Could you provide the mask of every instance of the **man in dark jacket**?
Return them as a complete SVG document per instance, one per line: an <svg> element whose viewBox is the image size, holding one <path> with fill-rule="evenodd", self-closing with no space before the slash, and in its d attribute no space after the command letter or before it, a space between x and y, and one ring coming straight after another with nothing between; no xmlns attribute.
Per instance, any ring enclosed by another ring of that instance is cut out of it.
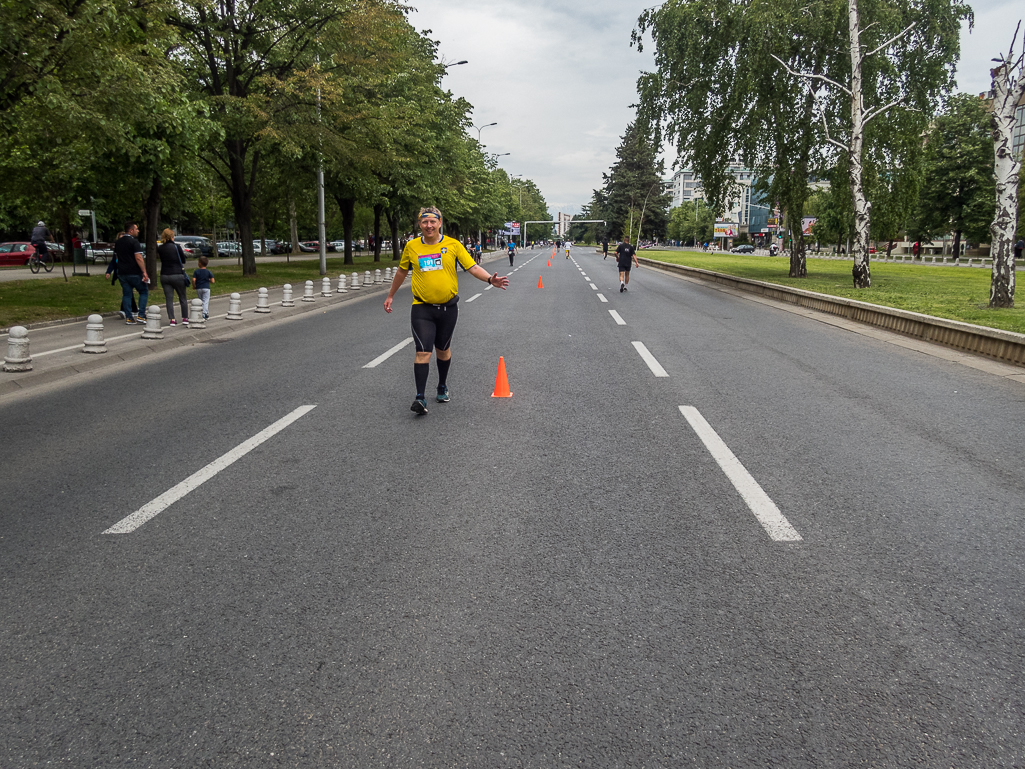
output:
<svg viewBox="0 0 1025 769"><path fill-rule="evenodd" d="M139 323L145 320L149 288L149 277L147 273L142 247L137 238L139 231L137 224L128 221L125 226L125 233L114 245L114 255L117 261L117 275L123 291L121 310L126 317L127 324L131 325L137 322L132 313L132 304L133 290L139 293L138 307Z"/></svg>
<svg viewBox="0 0 1025 769"><path fill-rule="evenodd" d="M51 237L49 232L43 221L39 221L33 230L30 240L35 249L38 258L45 261L48 255L48 249L46 243Z"/></svg>

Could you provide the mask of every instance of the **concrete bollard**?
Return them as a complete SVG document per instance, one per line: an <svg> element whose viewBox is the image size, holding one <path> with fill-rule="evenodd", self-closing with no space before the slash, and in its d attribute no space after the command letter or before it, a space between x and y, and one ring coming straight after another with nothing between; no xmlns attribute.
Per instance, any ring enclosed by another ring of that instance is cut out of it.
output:
<svg viewBox="0 0 1025 769"><path fill-rule="evenodd" d="M189 325L190 329L206 329L206 320L203 316L203 303L201 299L196 298L191 300L190 304Z"/></svg>
<svg viewBox="0 0 1025 769"><path fill-rule="evenodd" d="M162 312L159 306L152 305L147 308L146 317L145 328L141 336L144 339L163 339L163 329L161 323L161 318Z"/></svg>
<svg viewBox="0 0 1025 769"><path fill-rule="evenodd" d="M9 331L8 352L4 360L3 368L4 372L18 372L29 371L33 369L29 347L28 330L22 326L15 326Z"/></svg>
<svg viewBox="0 0 1025 769"><path fill-rule="evenodd" d="M374 285L379 284L383 282L382 276L382 272L379 268L374 270Z"/></svg>
<svg viewBox="0 0 1025 769"><path fill-rule="evenodd" d="M346 285L346 277L344 274L340 274L337 280L337 288L336 292L340 294L348 292Z"/></svg>
<svg viewBox="0 0 1025 769"><path fill-rule="evenodd" d="M262 287L258 291L258 296L256 310L257 313L270 313L269 298L268 288Z"/></svg>
<svg viewBox="0 0 1025 769"><path fill-rule="evenodd" d="M235 292L230 295L229 300L229 306L226 318L228 320L242 320L241 307L241 297L239 293Z"/></svg>
<svg viewBox="0 0 1025 769"><path fill-rule="evenodd" d="M333 293L330 278L325 276L322 280L322 286L321 295L324 297L330 297Z"/></svg>
<svg viewBox="0 0 1025 769"><path fill-rule="evenodd" d="M107 352L105 340L103 334L104 329L102 316L98 314L92 314L87 318L86 335L83 351L85 353L99 354Z"/></svg>
<svg viewBox="0 0 1025 769"><path fill-rule="evenodd" d="M385 281L390 284L393 279L394 279L393 268L389 267L385 269Z"/></svg>
<svg viewBox="0 0 1025 769"><path fill-rule="evenodd" d="M358 272L353 272L351 276L351 290L360 290L361 286Z"/></svg>
<svg viewBox="0 0 1025 769"><path fill-rule="evenodd" d="M373 285L372 273L368 270L364 274L363 285L368 286Z"/></svg>
<svg viewBox="0 0 1025 769"><path fill-rule="evenodd" d="M304 293L303 297L301 299L302 302L315 302L313 280L309 280L305 282Z"/></svg>
<svg viewBox="0 0 1025 769"><path fill-rule="evenodd" d="M293 298L293 289L291 284L285 284L283 287L283 292L282 307L292 307L296 304Z"/></svg>

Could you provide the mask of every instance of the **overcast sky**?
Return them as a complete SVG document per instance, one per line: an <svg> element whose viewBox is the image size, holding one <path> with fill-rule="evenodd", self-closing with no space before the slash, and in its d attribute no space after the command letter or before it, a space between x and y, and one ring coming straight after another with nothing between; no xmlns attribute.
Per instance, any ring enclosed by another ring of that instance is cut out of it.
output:
<svg viewBox="0 0 1025 769"><path fill-rule="evenodd" d="M480 136L489 153L511 153L498 161L509 172L535 180L553 212L578 213L602 182L602 175L615 160L615 150L628 122L633 118L638 73L654 68L650 48L640 54L629 42L639 12L655 3L647 0L407 0L417 9L409 16L414 26L440 42L439 52L444 62L467 60L469 64L451 67L443 85L475 106L475 126L495 122L499 125L481 129ZM962 30L962 57L958 69L958 89L972 94L989 90L989 60L1008 48L1015 24L1025 13L1021 0L981 0L973 4L977 18L973 32Z"/></svg>

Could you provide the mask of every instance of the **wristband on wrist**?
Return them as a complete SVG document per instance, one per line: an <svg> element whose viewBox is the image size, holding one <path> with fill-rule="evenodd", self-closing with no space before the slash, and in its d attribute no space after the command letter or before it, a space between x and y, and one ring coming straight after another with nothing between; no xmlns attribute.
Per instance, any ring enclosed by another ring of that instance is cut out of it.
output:
<svg viewBox="0 0 1025 769"><path fill-rule="evenodd" d="M488 281L489 285L493 285L492 282L492 277L494 276L489 275L488 278L487 283Z"/></svg>

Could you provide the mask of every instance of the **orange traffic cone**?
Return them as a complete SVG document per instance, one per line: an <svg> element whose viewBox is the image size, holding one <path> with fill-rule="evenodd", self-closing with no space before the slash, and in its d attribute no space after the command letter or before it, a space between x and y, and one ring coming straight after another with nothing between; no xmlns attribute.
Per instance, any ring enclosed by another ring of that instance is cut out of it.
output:
<svg viewBox="0 0 1025 769"><path fill-rule="evenodd" d="M551 259L549 259L548 262L548 266L550 269L551 265Z"/></svg>
<svg viewBox="0 0 1025 769"><path fill-rule="evenodd" d="M543 277L539 276L539 280L538 287L539 289L544 287L543 286L542 278Z"/></svg>
<svg viewBox="0 0 1025 769"><path fill-rule="evenodd" d="M504 359L505 358L500 356L494 392L491 397L498 398L507 398L512 396L509 386Z"/></svg>

